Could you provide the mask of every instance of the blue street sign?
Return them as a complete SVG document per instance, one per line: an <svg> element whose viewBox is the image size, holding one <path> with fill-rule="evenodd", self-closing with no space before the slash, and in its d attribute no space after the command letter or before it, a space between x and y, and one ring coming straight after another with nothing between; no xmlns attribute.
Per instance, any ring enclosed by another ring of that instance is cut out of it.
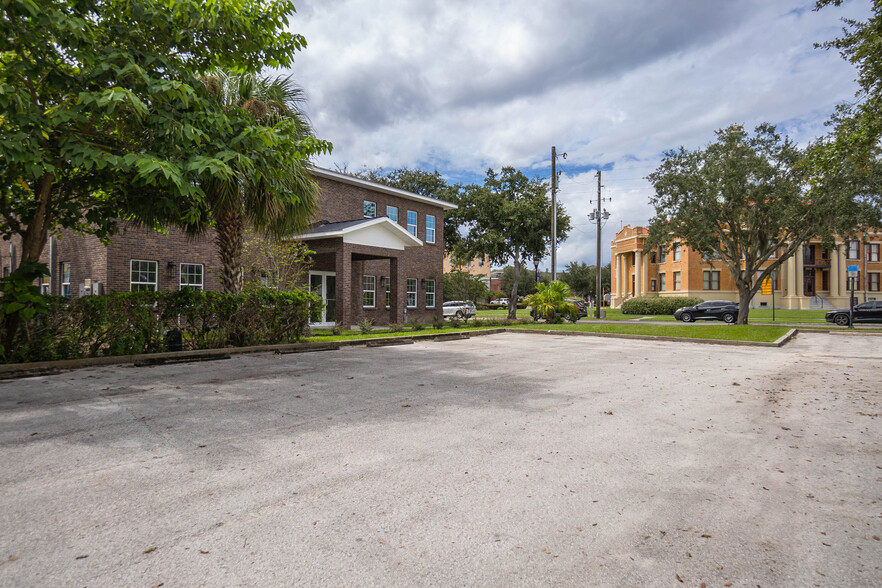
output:
<svg viewBox="0 0 882 588"><path fill-rule="evenodd" d="M854 272L860 271L859 270L859 266L857 265L851 265L847 266L847 271Z"/></svg>

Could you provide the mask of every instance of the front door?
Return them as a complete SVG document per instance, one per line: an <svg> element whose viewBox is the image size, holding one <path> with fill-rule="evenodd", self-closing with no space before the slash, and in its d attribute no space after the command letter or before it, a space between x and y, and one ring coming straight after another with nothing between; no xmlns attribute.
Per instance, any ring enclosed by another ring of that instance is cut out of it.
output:
<svg viewBox="0 0 882 588"><path fill-rule="evenodd" d="M334 324L336 321L336 314L335 310L336 300L336 275L332 272L322 272L314 271L309 273L310 291L318 295L322 298L323 304L321 307L314 307L310 309L310 323L314 325Z"/></svg>
<svg viewBox="0 0 882 588"><path fill-rule="evenodd" d="M815 296L815 269L804 269L804 296Z"/></svg>

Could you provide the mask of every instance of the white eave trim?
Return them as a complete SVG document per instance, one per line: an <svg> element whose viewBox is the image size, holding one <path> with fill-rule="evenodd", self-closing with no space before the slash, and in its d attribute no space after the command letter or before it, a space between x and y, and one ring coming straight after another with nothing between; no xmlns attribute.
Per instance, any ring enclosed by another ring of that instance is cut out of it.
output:
<svg viewBox="0 0 882 588"><path fill-rule="evenodd" d="M377 192L382 192L406 199L430 205L437 206L443 210L452 210L459 207L455 204L434 198L424 196L407 191L362 179L349 175L313 166L310 169L311 173L321 178L329 179L357 186Z"/></svg>
<svg viewBox="0 0 882 588"><path fill-rule="evenodd" d="M361 223L335 231L310 233L292 236L292 239L305 241L329 238L342 238L345 243L356 243L370 246L370 242L360 242L356 235L363 232L382 228L391 233L393 237L399 241L401 249L423 245L423 241L414 236L399 224L386 217L378 217Z"/></svg>

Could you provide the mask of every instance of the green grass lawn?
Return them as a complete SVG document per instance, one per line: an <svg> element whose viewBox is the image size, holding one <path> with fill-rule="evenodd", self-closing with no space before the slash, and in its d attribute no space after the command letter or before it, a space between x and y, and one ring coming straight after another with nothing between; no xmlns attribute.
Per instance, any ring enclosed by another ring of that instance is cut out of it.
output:
<svg viewBox="0 0 882 588"><path fill-rule="evenodd" d="M665 325L628 323L616 324L587 323L551 325L539 323L528 325L518 325L511 328L531 330L553 330L621 334L626 334L703 339L749 341L773 342L789 331L788 327L769 325L727 325L718 323L678 324Z"/></svg>
<svg viewBox="0 0 882 588"><path fill-rule="evenodd" d="M716 322L691 324L673 323L669 325L662 325L642 323L631 323L609 324L584 322L575 324L569 323L555 325L543 323L505 325L510 328L532 330L552 330L675 337L698 339L755 341L773 342L788 331L788 327L769 325L727 325ZM317 330L304 342L330 342L369 338L407 337L417 335L435 335L500 327L496 325L485 325L479 320L455 328L447 326L442 329L435 329L430 325L419 331L408 329L396 332L378 329L366 334L353 330L348 330L336 336L329 331Z"/></svg>

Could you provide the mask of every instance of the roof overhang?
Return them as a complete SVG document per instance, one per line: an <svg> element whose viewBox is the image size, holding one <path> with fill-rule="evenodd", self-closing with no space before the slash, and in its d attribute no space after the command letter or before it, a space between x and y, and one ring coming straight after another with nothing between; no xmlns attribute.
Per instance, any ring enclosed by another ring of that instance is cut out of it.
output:
<svg viewBox="0 0 882 588"><path fill-rule="evenodd" d="M343 243L349 244L400 250L412 247L422 246L423 242L411 234L399 224L386 217L377 217L352 225L348 223L339 223L345 225L337 230L332 224L319 227L308 233L300 235L294 235L292 238L304 241L332 238L342 238Z"/></svg>
<svg viewBox="0 0 882 588"><path fill-rule="evenodd" d="M458 208L457 205L446 201L421 195L411 192L388 186L353 176L313 166L309 169L312 174L320 178L328 179L360 187L377 192L381 192L414 201L439 207L443 210L452 210Z"/></svg>

